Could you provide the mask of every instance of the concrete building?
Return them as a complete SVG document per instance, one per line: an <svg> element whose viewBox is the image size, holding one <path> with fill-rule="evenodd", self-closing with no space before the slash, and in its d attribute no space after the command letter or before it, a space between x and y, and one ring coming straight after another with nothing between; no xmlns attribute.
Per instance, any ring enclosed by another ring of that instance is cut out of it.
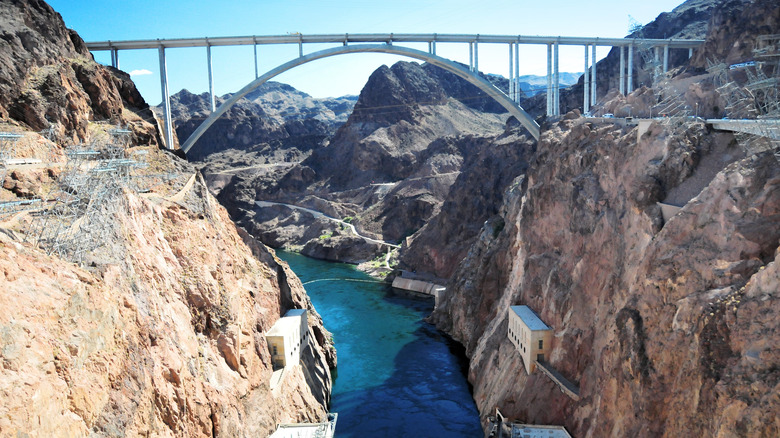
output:
<svg viewBox="0 0 780 438"><path fill-rule="evenodd" d="M511 438L571 438L571 436L566 429L562 426L533 425L517 423L512 423Z"/></svg>
<svg viewBox="0 0 780 438"><path fill-rule="evenodd" d="M552 334L552 329L544 323L532 309L525 305L510 306L508 321L508 336L520 353L528 374L532 373L536 368L536 361L544 361L549 359L549 353L551 348Z"/></svg>
<svg viewBox="0 0 780 438"><path fill-rule="evenodd" d="M301 351L305 346L309 339L309 335L306 309L292 309L276 322L266 334L266 339L272 356L272 360L274 367L282 368L291 365L299 364Z"/></svg>

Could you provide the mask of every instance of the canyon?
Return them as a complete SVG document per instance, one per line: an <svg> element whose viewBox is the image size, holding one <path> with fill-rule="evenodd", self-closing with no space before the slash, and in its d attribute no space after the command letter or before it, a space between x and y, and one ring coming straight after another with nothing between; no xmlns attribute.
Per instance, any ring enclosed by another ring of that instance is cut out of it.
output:
<svg viewBox="0 0 780 438"><path fill-rule="evenodd" d="M161 149L157 119L125 73L94 63L80 39L45 2L1 2L4 37L0 47L0 112L4 130L25 133L17 148L65 161L68 142L91 142L112 125L126 126L131 147L144 150L154 171L172 174L166 185L142 194L128 189L121 192L121 211L112 218L112 243L78 265L45 253L22 238L31 215L0 222L0 299L8 311L0 318L2 435L35 430L47 436L122 435L211 436L268 435L279 422L319 421L326 414L336 356L331 337L295 274L267 246L291 249L316 258L366 264L388 256L394 266L383 273L389 280L403 271L447 286L428 321L464 346L474 398L486 435L496 409L513 422L563 425L576 437L736 436L769 437L780 436L779 324L780 170L776 141L745 142L745 136L717 130L692 114L644 120L642 125L581 114L582 80L561 92L563 117L544 117L544 94L529 93L520 104L541 123L543 135L537 142L488 95L428 64L401 62L374 71L359 96L317 100L281 83L269 83L231 110L184 160ZM744 116L724 92L723 77L744 88L749 75L728 65L752 60L759 37L780 33L780 6L769 0L689 0L630 36L704 38L706 43L690 57L674 54L669 75L656 81L642 56L636 57L637 89L625 96L617 92L619 54L614 50L597 65L600 100L591 113L646 117L670 95L702 117ZM507 334L509 306L528 305L553 330L548 364L578 387L578 397L572 399L539 370L530 374ZM310 354L272 391L269 382L273 369L264 334L289 308L310 311ZM0 194L4 202L42 196L62 171L52 167L9 171ZM207 96L182 91L173 98L178 139L182 142L208 112ZM363 235L399 244L389 257L388 247L353 235L347 226L285 207L285 203L316 210L355 226ZM505 78L487 76L500 90L508 87ZM664 216L661 204L680 207L673 216ZM49 137L33 132L52 127Z"/></svg>

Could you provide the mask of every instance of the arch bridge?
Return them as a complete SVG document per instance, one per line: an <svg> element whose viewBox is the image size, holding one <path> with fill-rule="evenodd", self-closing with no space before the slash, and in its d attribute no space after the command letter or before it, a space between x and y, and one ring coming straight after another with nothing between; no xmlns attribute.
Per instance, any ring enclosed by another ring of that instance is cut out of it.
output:
<svg viewBox="0 0 780 438"><path fill-rule="evenodd" d="M616 47L620 48L620 93L627 93L633 91L633 52L640 48L654 50L656 61L661 64L660 52L663 51L663 72L667 71L670 50L687 50L689 57L694 49L703 44L703 40L542 36L458 34L391 34L358 34L257 36L110 41L86 42L90 51L110 51L112 67L119 68L119 50L157 49L159 53L161 90L164 116L166 146L172 147L173 141L166 59L166 49L193 47L206 47L211 114L181 146L186 153L207 129L238 100L267 81L286 71L306 63L331 56L353 53L387 53L405 56L431 63L451 72L473 84L506 108L535 138L539 138L539 125L518 105L521 95L519 85L519 45L547 45L547 115L560 115L559 45L584 45L584 78L583 111L588 111L591 102L596 103L596 46ZM215 105L214 84L211 56L211 46L254 45L255 79L216 109ZM508 48L509 94L504 93L478 74L479 46L481 44L506 44ZM298 44L298 57L261 75L258 69L258 45ZM436 43L454 43L469 44L469 68L436 54ZM325 43L339 44L337 46L304 55L304 44L320 44ZM397 43L428 43L428 52L402 46Z"/></svg>

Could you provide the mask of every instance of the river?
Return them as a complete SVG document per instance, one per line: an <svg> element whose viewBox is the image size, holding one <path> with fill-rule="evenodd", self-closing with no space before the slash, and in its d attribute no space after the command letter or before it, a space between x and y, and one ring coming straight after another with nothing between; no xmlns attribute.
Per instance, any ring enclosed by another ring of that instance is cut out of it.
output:
<svg viewBox="0 0 780 438"><path fill-rule="evenodd" d="M326 327L333 335L338 354L338 369L334 371L334 382L330 410L339 414L336 433L337 438L468 437L483 437L477 412L465 375L467 364L461 347L422 319L432 312L433 300L413 298L394 293L390 287L371 278L351 265L320 261L292 253L277 251L278 256L288 263L304 284L316 309L322 317Z"/></svg>

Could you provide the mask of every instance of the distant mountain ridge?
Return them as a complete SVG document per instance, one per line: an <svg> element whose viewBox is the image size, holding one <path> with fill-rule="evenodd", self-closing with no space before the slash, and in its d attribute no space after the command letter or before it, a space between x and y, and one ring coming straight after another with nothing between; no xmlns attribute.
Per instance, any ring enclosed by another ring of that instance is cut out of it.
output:
<svg viewBox="0 0 780 438"><path fill-rule="evenodd" d="M347 96L336 98L315 98L286 84L271 81L265 83L239 101L205 133L188 155L189 159L198 161L213 153L231 149L254 150L263 149L272 142L277 150L291 148L297 149L289 156L294 159L306 155L306 151L326 140L347 120L357 100L357 96ZM171 96L171 114L179 141L184 142L211 113L208 93L195 94L184 89ZM216 106L221 105L234 94L230 93L216 98ZM154 109L159 113L163 110L159 106Z"/></svg>

